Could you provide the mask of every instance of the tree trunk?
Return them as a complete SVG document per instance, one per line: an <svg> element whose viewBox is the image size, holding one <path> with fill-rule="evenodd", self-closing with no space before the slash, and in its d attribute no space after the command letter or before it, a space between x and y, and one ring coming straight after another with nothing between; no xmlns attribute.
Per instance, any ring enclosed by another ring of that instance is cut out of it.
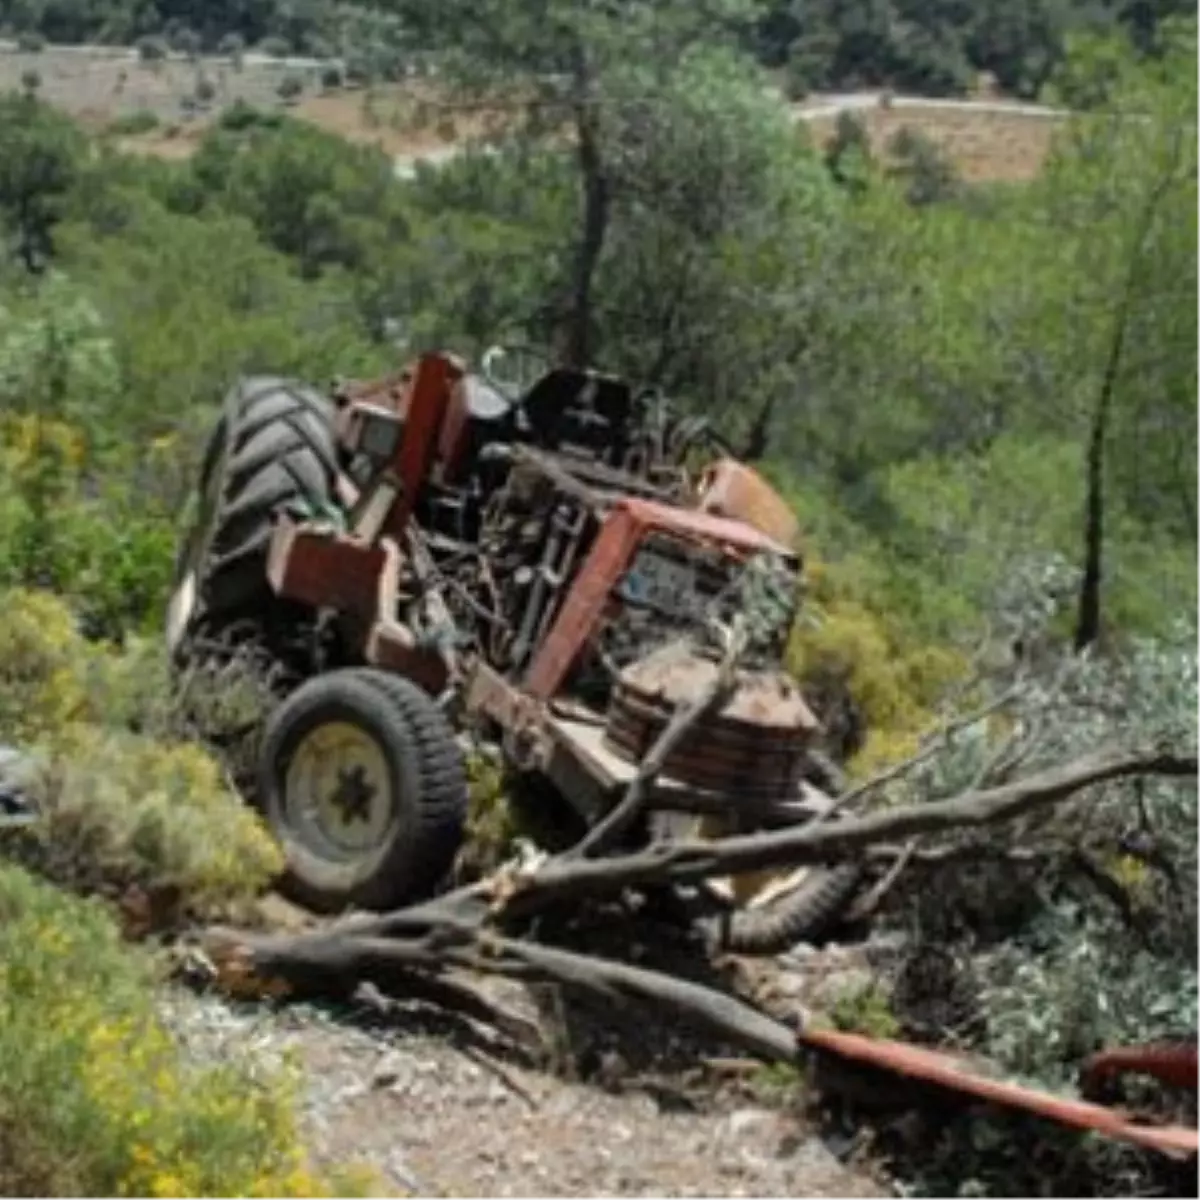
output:
<svg viewBox="0 0 1200 1200"><path fill-rule="evenodd" d="M1119 359L1124 327L1122 322L1114 337L1113 348L1093 417L1087 459L1085 520L1084 527L1084 565L1078 600L1078 610L1074 641L1075 651L1081 651L1096 642L1100 635L1102 611L1101 596L1102 587L1105 507L1104 486L1105 447L1111 410L1112 394Z"/></svg>
<svg viewBox="0 0 1200 1200"><path fill-rule="evenodd" d="M1159 209L1175 181L1175 163L1158 181L1146 198L1129 250L1129 260L1105 364L1087 445L1086 499L1084 513L1084 576L1080 582L1078 614L1075 619L1075 650L1085 650L1099 640L1103 616L1105 494L1104 490L1105 446L1108 441L1114 399L1136 297L1142 252L1152 231Z"/></svg>
<svg viewBox="0 0 1200 1200"><path fill-rule="evenodd" d="M577 144L576 153L581 179L582 201L582 229L574 265L569 306L562 331L561 356L564 365L579 368L587 367L591 355L592 313L592 287L607 232L610 206L610 186L602 155L597 116L593 105L590 69L581 51L577 59L574 109Z"/></svg>
<svg viewBox="0 0 1200 1200"><path fill-rule="evenodd" d="M766 454L769 447L771 418L773 414L775 397L769 394L752 422L739 457L747 463L751 463L761 460Z"/></svg>
<svg viewBox="0 0 1200 1200"><path fill-rule="evenodd" d="M1150 232L1158 207L1173 181L1173 171L1166 171L1148 196L1133 235L1122 293L1120 297L1100 388L1092 418L1087 458L1083 577L1080 584L1074 645L1079 652L1097 642L1101 632L1105 504L1104 484L1105 452L1114 394L1122 363L1124 348L1136 294L1142 249Z"/></svg>

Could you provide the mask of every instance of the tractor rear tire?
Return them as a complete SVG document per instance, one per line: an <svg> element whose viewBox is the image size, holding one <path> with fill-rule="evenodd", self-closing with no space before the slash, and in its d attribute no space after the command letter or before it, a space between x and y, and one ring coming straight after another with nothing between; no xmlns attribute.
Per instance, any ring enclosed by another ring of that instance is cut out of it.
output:
<svg viewBox="0 0 1200 1200"><path fill-rule="evenodd" d="M332 402L301 382L274 377L248 377L237 382L227 394L224 409L206 445L198 485L197 511L178 553L166 621L168 650L176 663L186 660L190 646L198 638L216 638L246 618L256 622L285 607L272 590L266 575L267 556L276 515L290 506L302 504L311 509L328 508L333 502L338 465Z"/></svg>
<svg viewBox="0 0 1200 1200"><path fill-rule="evenodd" d="M283 847L288 869L282 887L295 900L316 912L331 914L351 907L379 911L428 896L448 872L462 841L467 812L468 789L463 754L446 719L431 697L407 678L356 667L314 677L295 690L267 719L261 751L258 802L267 822Z"/></svg>

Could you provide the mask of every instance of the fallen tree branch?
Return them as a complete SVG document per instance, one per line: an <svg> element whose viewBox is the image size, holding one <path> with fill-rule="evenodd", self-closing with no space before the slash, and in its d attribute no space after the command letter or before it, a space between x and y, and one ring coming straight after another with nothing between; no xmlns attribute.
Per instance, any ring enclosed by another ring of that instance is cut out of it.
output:
<svg viewBox="0 0 1200 1200"><path fill-rule="evenodd" d="M957 733L978 723L1012 703L1026 691L1024 683L1016 683L981 707L945 723L911 756L889 767L838 796L833 802L810 823L810 827L822 824L858 800L905 775L927 761L946 746Z"/></svg>
<svg viewBox="0 0 1200 1200"><path fill-rule="evenodd" d="M521 916L564 900L616 892L628 887L693 881L708 877L813 862L836 861L875 843L1008 820L1056 803L1091 785L1129 776L1151 774L1172 777L1196 777L1197 757L1154 749L1143 751L1101 750L1006 785L967 793L938 802L899 807L832 824L811 823L801 827L702 842L683 841L654 846L636 854L602 860L561 861L552 859L535 872L514 881L500 911L505 916ZM389 921L405 914L379 917L376 929L387 932ZM420 910L409 910L410 919Z"/></svg>
<svg viewBox="0 0 1200 1200"><path fill-rule="evenodd" d="M666 1007L693 1025L709 1029L747 1051L770 1061L794 1060L799 1054L794 1030L735 997L665 973L555 947L488 935L478 936L451 919L440 928L441 938L400 939L314 933L282 937L215 929L207 934L203 948L223 981L231 976L243 994L250 978L260 984L264 992L278 994L281 988L310 988L351 976L391 995L415 967L437 972L453 967L507 976L528 982L569 984L597 995L607 1002L633 1001Z"/></svg>
<svg viewBox="0 0 1200 1200"><path fill-rule="evenodd" d="M198 973L206 985L215 981L232 994L285 996L290 999L349 999L362 984L372 984L382 996L424 1002L491 1027L517 1045L535 1052L542 1043L537 1023L498 1004L450 972L451 964L442 959L435 946L409 946L397 941L397 953L368 973L360 973L356 963L324 948L327 941L341 946L342 938L331 939L325 929L293 935L261 935L215 927L204 932L199 949L206 969ZM252 946L258 943L315 943L315 948L298 953L286 961L269 960L273 965L264 972ZM197 975L194 947L178 963L182 974Z"/></svg>
<svg viewBox="0 0 1200 1200"><path fill-rule="evenodd" d="M920 838L913 838L903 847L881 879L863 896L852 905L848 915L850 921L856 922L865 920L877 911L883 900L892 889L918 849Z"/></svg>
<svg viewBox="0 0 1200 1200"><path fill-rule="evenodd" d="M349 981L372 984L386 994L440 996L446 1004L503 1028L504 1016L477 994L446 978L448 973L467 971L497 974L531 983L550 983L582 989L609 1004L632 1002L663 1008L764 1060L794 1062L799 1054L796 1031L735 996L664 972L508 936L492 924L526 916L566 900L597 897L637 885L677 882L768 867L836 859L896 838L908 840L911 854L917 853L913 839L932 833L1008 820L1060 801L1093 784L1133 776L1196 777L1197 757L1153 749L1139 752L1103 750L1003 786L971 791L948 800L884 811L839 823L702 842L662 843L639 853L610 859L553 859L528 874L499 875L427 902L381 916L358 917L312 933L280 938L225 930L211 930L203 945L220 983L231 991L275 995L345 987ZM894 877L907 860L902 850ZM509 1033L529 1033L510 1024Z"/></svg>
<svg viewBox="0 0 1200 1200"><path fill-rule="evenodd" d="M332 934L380 937L418 936L451 919L477 929L489 920L501 922L521 919L567 901L618 894L627 888L698 881L709 877L777 867L836 861L880 843L1008 820L1054 804L1093 784L1140 775L1196 777L1197 756L1155 748L1140 751L1100 750L1002 786L968 792L946 800L898 807L827 825L812 822L800 827L713 840L661 843L632 854L601 859L550 860L526 874L505 867L492 876L429 901L389 913L352 916L329 928Z"/></svg>

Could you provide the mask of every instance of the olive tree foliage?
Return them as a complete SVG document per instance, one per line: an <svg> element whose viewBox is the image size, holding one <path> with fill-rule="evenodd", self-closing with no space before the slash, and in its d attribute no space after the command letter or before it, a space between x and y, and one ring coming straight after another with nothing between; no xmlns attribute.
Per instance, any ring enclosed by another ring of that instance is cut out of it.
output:
<svg viewBox="0 0 1200 1200"><path fill-rule="evenodd" d="M436 6L393 0L391 7L409 16L422 42L438 49L439 77L457 104L491 107L509 131L518 123L526 135L568 146L575 167L578 215L574 238L564 261L553 314L558 353L566 361L581 363L594 357L596 279L622 184L631 174L622 164L628 110L664 95L677 62L692 49L735 39L758 12L757 0L705 0L701 2L633 0L557 0L535 3L530 0L455 0Z"/></svg>
<svg viewBox="0 0 1200 1200"><path fill-rule="evenodd" d="M1102 107L1079 120L1047 172L1041 197L1045 252L1063 284L1037 314L1056 335L1057 357L1049 363L1056 402L1044 415L1076 429L1087 447L1081 588L1075 640L1082 647L1100 636L1110 498L1141 519L1195 540L1196 534L1196 300L1197 110L1195 21L1167 25L1161 57L1150 60L1105 56L1095 67L1107 75L1108 99ZM1087 73L1090 61L1073 64L1076 76Z"/></svg>
<svg viewBox="0 0 1200 1200"><path fill-rule="evenodd" d="M1039 816L958 838L963 867L935 878L898 916L921 939L949 949L972 975L976 994L973 1029L965 1035L1014 1073L1057 1086L1070 1082L1083 1058L1100 1046L1197 1036L1197 791L1194 781L1137 780L1105 784ZM1065 558L1036 556L1015 562L991 609L996 641L1020 645L1022 653L990 677L991 688L1016 697L995 716L966 726L905 781L915 796L953 795L984 778L997 778L1068 760L1098 746L1164 744L1182 751L1197 744L1197 662L1195 614L1183 614L1172 634L1158 639L1133 639L1121 655L1079 654L1052 633L1072 608L1082 572Z"/></svg>
<svg viewBox="0 0 1200 1200"><path fill-rule="evenodd" d="M614 140L620 144L609 243L598 273L597 331L604 362L683 399L719 421L731 437L750 441L773 409L791 394L791 362L801 351L820 296L828 233L843 217L844 202L821 163L773 97L767 95L741 59L727 53L698 50L682 56L657 96L632 102L614 114Z"/></svg>

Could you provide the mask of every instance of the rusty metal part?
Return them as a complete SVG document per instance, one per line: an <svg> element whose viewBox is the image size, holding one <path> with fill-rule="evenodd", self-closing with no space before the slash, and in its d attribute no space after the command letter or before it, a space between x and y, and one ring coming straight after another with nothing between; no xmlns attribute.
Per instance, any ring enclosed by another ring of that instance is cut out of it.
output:
<svg viewBox="0 0 1200 1200"><path fill-rule="evenodd" d="M1034 1089L985 1074L962 1057L901 1042L825 1029L802 1029L797 1038L803 1046L861 1064L937 1085L1006 1107L1027 1111L1064 1125L1144 1147L1175 1157L1195 1157L1200 1147L1200 1138L1195 1127L1141 1123L1127 1115L1102 1105Z"/></svg>
<svg viewBox="0 0 1200 1200"><path fill-rule="evenodd" d="M372 619L377 606L377 584L384 561L384 551L379 547L282 515L277 520L268 554L267 575L272 589L282 597L316 607L334 608L362 620Z"/></svg>
<svg viewBox="0 0 1200 1200"><path fill-rule="evenodd" d="M419 645L412 628L395 618L397 598L402 594L401 572L407 560L393 540L385 538L381 544L384 554L384 561L378 577L375 610L363 644L363 657L368 663L405 674L432 695L439 696L446 688L455 670L452 656L437 648Z"/></svg>
<svg viewBox="0 0 1200 1200"><path fill-rule="evenodd" d="M402 594L402 569L406 558L388 537L373 545L351 535L335 533L313 525L298 523L286 515L279 517L268 554L267 576L276 594L308 605L335 609L360 639L363 660L379 667L402 672L435 696L443 691L450 677L450 664L439 650L420 646L411 628L395 618L397 600Z"/></svg>
<svg viewBox="0 0 1200 1200"><path fill-rule="evenodd" d="M446 355L428 354L418 360L406 395L404 413L404 431L393 466L403 486L402 493L391 514L388 530L398 537L403 534L420 490L429 476L442 426L452 398L452 389L461 377L461 367Z"/></svg>
<svg viewBox="0 0 1200 1200"><path fill-rule="evenodd" d="M699 484L699 510L743 521L794 550L799 550L800 532L799 523L792 509L762 475L747 465L725 457L711 465L702 475Z"/></svg>
<svg viewBox="0 0 1200 1200"><path fill-rule="evenodd" d="M717 548L736 561L764 551L790 557L792 552L768 535L742 522L638 498L626 497L615 501L527 672L524 685L537 698L547 700L556 694L588 641L597 635L603 613L613 592L641 544L651 533L660 532L686 543Z"/></svg>
<svg viewBox="0 0 1200 1200"><path fill-rule="evenodd" d="M1095 1053L1085 1062L1081 1071L1081 1089L1086 1094L1093 1091L1105 1080L1126 1073L1149 1076L1168 1086L1193 1091L1198 1091L1198 1069L1197 1044L1159 1044L1112 1048Z"/></svg>
<svg viewBox="0 0 1200 1200"><path fill-rule="evenodd" d="M695 724L668 758L664 769L671 777L691 786L736 796L747 802L762 802L794 794L799 786L808 747L820 727L793 680L782 671L738 671L733 694L720 709ZM679 707L711 685L719 664L685 648L666 647L625 669L618 679L611 696L604 739L609 748L631 761L640 761Z"/></svg>

